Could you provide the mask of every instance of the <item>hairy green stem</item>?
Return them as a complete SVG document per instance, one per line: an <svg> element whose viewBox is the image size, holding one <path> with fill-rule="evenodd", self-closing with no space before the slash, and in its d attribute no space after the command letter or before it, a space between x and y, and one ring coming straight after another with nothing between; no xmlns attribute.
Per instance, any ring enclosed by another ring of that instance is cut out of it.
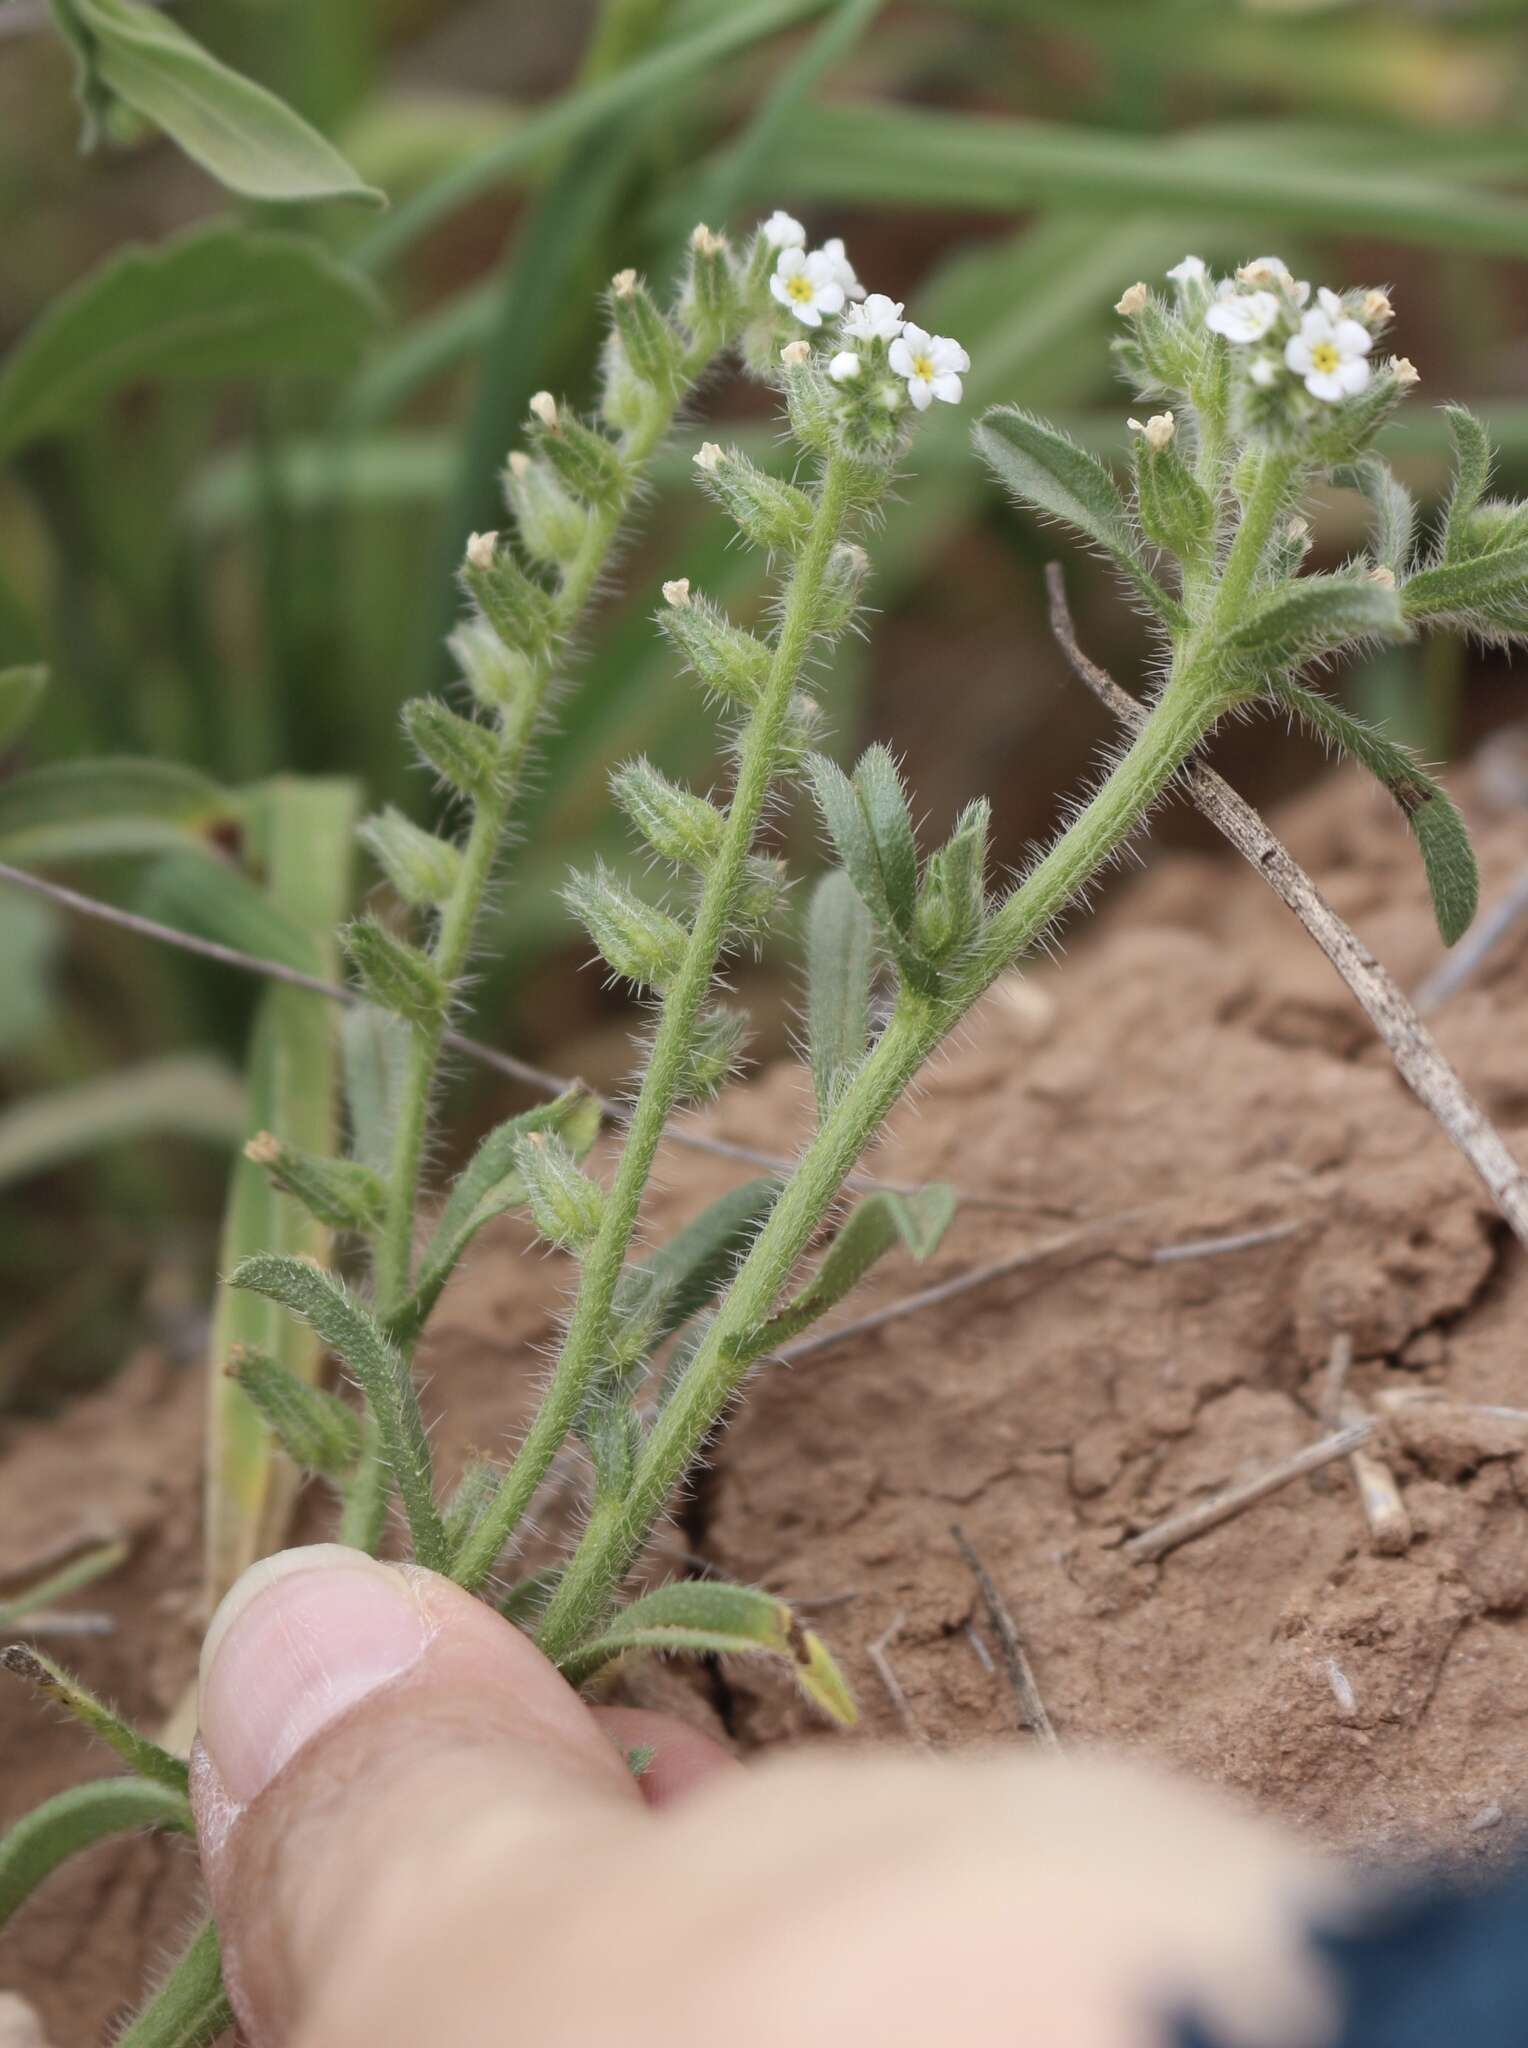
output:
<svg viewBox="0 0 1528 2048"><path fill-rule="evenodd" d="M905 993L872 1053L804 1152L681 1382L661 1412L641 1453L630 1490L623 1499L598 1504L544 1618L537 1641L554 1661L568 1654L601 1619L659 1515L725 1413L750 1368L749 1342L768 1315L802 1251L879 1127L935 1048L995 978L1046 929L1123 842L1212 728L1225 703L1221 693L1186 669L1167 686L1139 735L1087 807L995 914L971 971L955 993L931 1000Z"/></svg>
<svg viewBox="0 0 1528 2048"><path fill-rule="evenodd" d="M535 728L558 672L559 658L602 575L613 542L630 505L639 472L669 430L677 407L654 395L646 418L628 432L620 444L630 480L618 502L591 510L582 546L562 575L556 591L551 652L539 663L500 727L501 772L494 793L476 805L456 885L441 914L431 950L432 961L449 988L457 982L469 958L483 901L516 797ZM374 1283L377 1310L384 1320L407 1298L412 1278L412 1247L424 1141L448 1014L426 1027L415 1031L411 1040L387 1176L387 1207L376 1249ZM711 360L713 348L694 349L683 365L682 388L687 390Z"/></svg>
<svg viewBox="0 0 1528 2048"><path fill-rule="evenodd" d="M748 858L777 768L791 698L813 639L825 571L849 510L849 472L831 458L824 472L812 525L793 568L764 690L745 730L723 841L705 881L679 973L664 996L658 1028L597 1237L583 1260L579 1289L552 1381L496 1499L472 1530L453 1573L468 1588L480 1585L523 1515L577 1417L608 1345L612 1307L657 1149L669 1116L683 1091L702 1007L710 991L736 908Z"/></svg>

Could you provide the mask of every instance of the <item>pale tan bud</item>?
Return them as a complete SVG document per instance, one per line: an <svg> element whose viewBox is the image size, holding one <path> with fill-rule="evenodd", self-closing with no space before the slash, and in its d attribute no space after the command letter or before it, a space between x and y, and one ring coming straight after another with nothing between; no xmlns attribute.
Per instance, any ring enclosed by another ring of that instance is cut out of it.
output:
<svg viewBox="0 0 1528 2048"><path fill-rule="evenodd" d="M1365 294L1361 309L1362 318L1373 326L1392 320L1394 310L1388 295L1381 289L1372 289Z"/></svg>
<svg viewBox="0 0 1528 2048"><path fill-rule="evenodd" d="M726 246L726 240L724 236L716 234L705 223L698 223L690 235L690 245L697 254L708 257L718 255Z"/></svg>
<svg viewBox="0 0 1528 2048"><path fill-rule="evenodd" d="M636 269L626 268L616 273L611 281L611 290L618 299L630 299L635 293L637 278Z"/></svg>
<svg viewBox="0 0 1528 2048"><path fill-rule="evenodd" d="M718 444L709 441L702 444L693 457L694 465L705 473L712 473L718 468L723 458L723 451Z"/></svg>
<svg viewBox="0 0 1528 2048"><path fill-rule="evenodd" d="M493 567L498 537L497 531L480 532L470 534L466 547L466 558L469 565L478 570L486 571Z"/></svg>
<svg viewBox="0 0 1528 2048"><path fill-rule="evenodd" d="M1366 571L1366 580L1373 584L1388 588L1395 588L1396 578L1393 570L1388 565L1376 564Z"/></svg>
<svg viewBox="0 0 1528 2048"><path fill-rule="evenodd" d="M1138 281L1127 288L1115 306L1115 312L1130 319L1144 310L1149 300L1149 289L1145 283Z"/></svg>
<svg viewBox="0 0 1528 2048"><path fill-rule="evenodd" d="M244 1147L244 1156L250 1163L263 1167L274 1165L280 1157L281 1149L279 1140L270 1132L262 1130L249 1139Z"/></svg>
<svg viewBox="0 0 1528 2048"><path fill-rule="evenodd" d="M662 586L662 595L669 605L676 608L685 608L691 603L689 578L681 578L665 582Z"/></svg>
<svg viewBox="0 0 1528 2048"><path fill-rule="evenodd" d="M1419 372L1411 361L1404 357L1391 358L1390 371L1397 384L1404 389L1413 387L1421 381Z"/></svg>
<svg viewBox="0 0 1528 2048"><path fill-rule="evenodd" d="M556 432L559 424L559 415L556 400L549 391L543 390L536 393L530 400L529 409L532 415L551 432Z"/></svg>
<svg viewBox="0 0 1528 2048"><path fill-rule="evenodd" d="M810 360L811 352L810 346L806 341L798 339L788 343L780 350L780 360L787 368L795 368L803 366Z"/></svg>
<svg viewBox="0 0 1528 2048"><path fill-rule="evenodd" d="M517 479L522 479L528 475L532 466L530 457L523 451L517 450L510 453L508 460L508 465L512 475Z"/></svg>
<svg viewBox="0 0 1528 2048"><path fill-rule="evenodd" d="M1145 423L1132 418L1126 422L1129 429L1142 435L1148 447L1155 452L1160 452L1172 444L1176 434L1176 419L1170 412L1151 416Z"/></svg>

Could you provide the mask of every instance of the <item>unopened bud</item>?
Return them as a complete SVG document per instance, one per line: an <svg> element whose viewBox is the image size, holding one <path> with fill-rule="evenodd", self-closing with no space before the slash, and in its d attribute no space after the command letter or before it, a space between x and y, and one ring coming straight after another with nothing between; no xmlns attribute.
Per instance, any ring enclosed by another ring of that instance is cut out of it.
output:
<svg viewBox="0 0 1528 2048"><path fill-rule="evenodd" d="M1388 565L1377 564L1367 569L1365 581L1386 588L1394 588L1396 584L1395 572Z"/></svg>
<svg viewBox="0 0 1528 2048"><path fill-rule="evenodd" d="M465 550L466 560L474 569L487 570L493 567L498 537L496 530L481 533L475 532L470 535Z"/></svg>
<svg viewBox="0 0 1528 2048"><path fill-rule="evenodd" d="M533 395L529 403L529 411L547 430L553 432L557 431L559 423L559 414L556 400L549 391L543 390Z"/></svg>
<svg viewBox="0 0 1528 2048"><path fill-rule="evenodd" d="M704 473L715 473L724 457L720 445L709 441L702 444L693 457L694 465Z"/></svg>
<svg viewBox="0 0 1528 2048"><path fill-rule="evenodd" d="M616 273L611 281L611 289L616 298L629 299L635 294L637 279L636 269L626 268Z"/></svg>
<svg viewBox="0 0 1528 2048"><path fill-rule="evenodd" d="M1404 357L1391 358L1390 372L1398 386L1404 389L1413 387L1420 382L1420 373L1409 359Z"/></svg>
<svg viewBox="0 0 1528 2048"><path fill-rule="evenodd" d="M681 578L665 582L662 586L662 595L669 605L677 608L688 607L691 601L690 594L690 583L688 578Z"/></svg>
<svg viewBox="0 0 1528 2048"><path fill-rule="evenodd" d="M780 351L780 360L787 368L797 368L803 366L810 360L811 354L810 346L805 340L797 339L786 344Z"/></svg>
<svg viewBox="0 0 1528 2048"><path fill-rule="evenodd" d="M1302 517L1295 515L1289 518L1284 529L1284 538L1292 545L1303 545L1309 537L1311 529L1308 522Z"/></svg>
<svg viewBox="0 0 1528 2048"><path fill-rule="evenodd" d="M1141 434L1147 447L1154 452L1160 452L1172 444L1176 433L1176 419L1171 413L1161 413L1150 417L1144 424L1132 418L1126 422L1130 430Z"/></svg>
<svg viewBox="0 0 1528 2048"><path fill-rule="evenodd" d="M1138 281L1127 288L1115 306L1115 311L1125 317L1134 317L1145 309L1149 299L1149 291L1146 283Z"/></svg>
<svg viewBox="0 0 1528 2048"><path fill-rule="evenodd" d="M508 466L512 475L517 479L523 479L529 474L531 467L531 459L523 450L514 450L508 457Z"/></svg>
<svg viewBox="0 0 1528 2048"><path fill-rule="evenodd" d="M246 1142L243 1155L250 1163L263 1167L273 1166L280 1158L282 1149L279 1141L271 1132L262 1130Z"/></svg>
<svg viewBox="0 0 1528 2048"><path fill-rule="evenodd" d="M726 247L725 237L715 233L704 223L698 223L692 231L690 238L690 247L699 255L706 257L713 257L721 253Z"/></svg>
<svg viewBox="0 0 1528 2048"><path fill-rule="evenodd" d="M1365 294L1361 310L1363 319L1372 324L1380 324L1389 321L1393 316L1393 306L1387 294L1382 289L1372 289Z"/></svg>

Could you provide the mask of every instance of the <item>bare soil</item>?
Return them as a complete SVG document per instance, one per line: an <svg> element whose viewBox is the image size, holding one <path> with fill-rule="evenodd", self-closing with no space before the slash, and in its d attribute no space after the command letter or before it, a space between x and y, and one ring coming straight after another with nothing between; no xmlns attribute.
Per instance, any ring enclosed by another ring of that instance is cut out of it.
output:
<svg viewBox="0 0 1528 2048"><path fill-rule="evenodd" d="M1363 1856L1494 1854L1513 1835L1528 1769L1528 1471L1523 1432L1436 1414L1384 1442L1415 1530L1403 1556L1373 1553L1346 1467L1297 1484L1155 1565L1127 1560L1129 1534L1312 1440L1333 1337L1352 1338L1356 1394L1432 1386L1458 1401L1528 1407L1528 1265L1468 1170L1403 1087L1329 967L1250 872L1201 856L1174 856L1145 877L1067 959L1004 985L895 1126L875 1168L894 1180L948 1179L1005 1206L966 1206L928 1268L888 1263L853 1311L1088 1226L1027 1270L760 1379L664 1549L778 1590L806 1607L847 1668L864 1710L860 1736L829 1736L769 1667L636 1679L749 1748L827 1739L1026 1743L986 1611L949 1530L960 1524L1007 1600L1062 1741L1137 1750L1230 1785L1322 1841ZM77 1602L109 1611L115 1632L56 1645L95 1684L151 1724L172 1712L195 1666L198 1385L143 1357L107 1393L5 1438L0 1570L14 1575L93 1524L120 1528L134 1543L128 1567ZM34 2001L57 2048L95 2039L172 1945L195 1901L190 1859L178 1845L140 1842L94 1852L55 1879L0 1944L0 1981ZM442 1306L426 1362L444 1462L505 1441L533 1395L568 1277L508 1224L476 1256ZM1345 773L1282 816L1284 836L1405 985L1438 958L1415 858L1394 815ZM1518 932L1436 1019L1439 1039L1521 1154L1528 1151L1528 932ZM0 1810L10 1814L95 1767L78 1734L0 1692ZM780 1151L807 1123L801 1074L783 1065L720 1104L710 1121L728 1137ZM1528 822L1495 773L1463 779L1490 896L1528 859ZM670 1228L726 1183L730 1169L675 1147L649 1221ZM1158 1250L1249 1232L1281 1233L1248 1248L1160 1261Z"/></svg>

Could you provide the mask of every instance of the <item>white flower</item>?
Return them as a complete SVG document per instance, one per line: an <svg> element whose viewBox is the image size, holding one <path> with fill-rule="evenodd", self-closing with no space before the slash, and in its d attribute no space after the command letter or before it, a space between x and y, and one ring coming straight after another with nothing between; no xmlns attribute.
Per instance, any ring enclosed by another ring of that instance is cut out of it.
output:
<svg viewBox="0 0 1528 2048"><path fill-rule="evenodd" d="M1276 382L1278 374L1278 365L1275 359L1265 355L1259 355L1249 363L1248 372L1251 382L1261 389L1271 388Z"/></svg>
<svg viewBox="0 0 1528 2048"><path fill-rule="evenodd" d="M809 327L819 327L824 316L839 313L845 304L845 290L835 274L832 261L822 249L807 253L797 245L781 248L770 284L772 293L796 318Z"/></svg>
<svg viewBox="0 0 1528 2048"><path fill-rule="evenodd" d="M465 552L468 564L477 570L486 571L493 568L498 537L497 531L473 532L468 539Z"/></svg>
<svg viewBox="0 0 1528 2048"><path fill-rule="evenodd" d="M805 230L801 223L778 208L762 225L760 230L769 245L777 249L802 246L805 241Z"/></svg>
<svg viewBox="0 0 1528 2048"><path fill-rule="evenodd" d="M933 336L911 323L906 323L900 336L892 342L887 359L892 370L906 381L908 398L919 412L927 409L935 397L946 403L959 403L964 393L960 375L970 369L970 359L964 347L948 337Z"/></svg>
<svg viewBox="0 0 1528 2048"><path fill-rule="evenodd" d="M1128 287L1114 307L1115 312L1124 317L1132 317L1144 310L1149 300L1149 290L1144 282L1136 282Z"/></svg>
<svg viewBox="0 0 1528 2048"><path fill-rule="evenodd" d="M1403 389L1414 387L1421 381L1419 372L1408 357L1392 357L1389 365L1390 373L1397 384Z"/></svg>
<svg viewBox="0 0 1528 2048"><path fill-rule="evenodd" d="M1364 391L1371 377L1367 356L1373 341L1367 330L1357 321L1344 316L1341 300L1324 287L1319 294L1320 305L1303 316L1300 332L1285 344L1285 362L1304 382L1311 395L1329 404Z"/></svg>
<svg viewBox="0 0 1528 2048"><path fill-rule="evenodd" d="M811 345L803 339L796 339L783 346L780 352L780 361L785 367L793 369L803 367L811 358Z"/></svg>
<svg viewBox="0 0 1528 2048"><path fill-rule="evenodd" d="M842 383L858 379L862 370L862 358L855 352L846 350L835 354L828 365L828 375L836 382Z"/></svg>
<svg viewBox="0 0 1528 2048"><path fill-rule="evenodd" d="M1185 288L1205 284L1208 278L1207 266L1198 255L1188 255L1165 273L1168 279Z"/></svg>
<svg viewBox="0 0 1528 2048"><path fill-rule="evenodd" d="M1282 309L1278 298L1269 292L1260 290L1245 294L1230 293L1215 300L1205 313L1205 325L1238 346L1259 341L1280 318Z"/></svg>
<svg viewBox="0 0 1528 2048"><path fill-rule="evenodd" d="M690 583L687 577L664 582L662 586L662 594L666 602L673 608L685 608L691 604Z"/></svg>
<svg viewBox="0 0 1528 2048"><path fill-rule="evenodd" d="M845 313L841 322L841 332L852 339L889 342L896 339L903 329L903 305L880 293L872 293L860 304L853 306Z"/></svg>
<svg viewBox="0 0 1528 2048"><path fill-rule="evenodd" d="M1304 306L1310 295L1310 284L1305 281L1297 281L1282 260L1276 257L1262 257L1254 260L1238 269L1236 275L1239 282L1257 287L1281 291L1298 306Z"/></svg>
<svg viewBox="0 0 1528 2048"><path fill-rule="evenodd" d="M833 274L848 299L857 301L865 298L866 292L846 254L843 239L835 237L828 240L823 244L821 253L826 256L833 267Z"/></svg>
<svg viewBox="0 0 1528 2048"><path fill-rule="evenodd" d="M1144 424L1133 418L1127 419L1127 426L1131 431L1141 434L1148 448L1155 452L1160 452L1170 446L1176 435L1176 420L1173 414L1164 412L1150 417Z"/></svg>

